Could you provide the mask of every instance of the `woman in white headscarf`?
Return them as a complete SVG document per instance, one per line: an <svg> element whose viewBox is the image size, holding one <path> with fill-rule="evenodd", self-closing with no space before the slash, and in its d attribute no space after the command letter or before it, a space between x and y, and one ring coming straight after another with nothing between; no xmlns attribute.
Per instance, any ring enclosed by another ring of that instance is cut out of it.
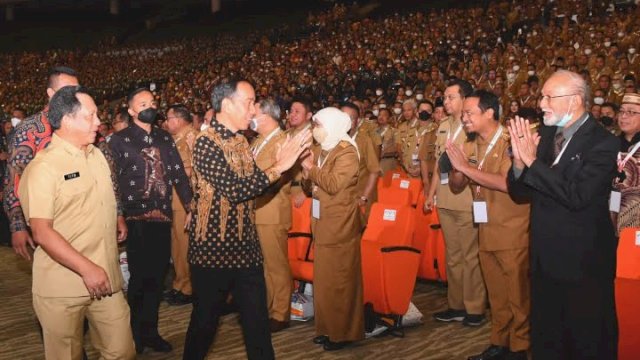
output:
<svg viewBox="0 0 640 360"><path fill-rule="evenodd" d="M364 318L360 244L363 226L357 203L353 199L357 198L356 187L358 178L359 156L355 142L347 135L351 125L350 116L336 108L325 108L313 116L314 129L312 135L321 148L302 162L304 177L311 182L313 200L312 211L312 230L315 248L314 271L314 303L316 334L314 343L322 345L326 351L339 350L347 344L364 338Z"/></svg>

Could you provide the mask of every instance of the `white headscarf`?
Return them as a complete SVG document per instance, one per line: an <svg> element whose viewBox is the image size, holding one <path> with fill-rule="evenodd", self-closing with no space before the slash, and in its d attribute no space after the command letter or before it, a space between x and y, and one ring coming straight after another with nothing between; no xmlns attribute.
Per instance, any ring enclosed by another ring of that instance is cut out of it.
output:
<svg viewBox="0 0 640 360"><path fill-rule="evenodd" d="M351 119L348 114L334 107L328 107L319 111L313 116L313 120L321 124L327 134L325 140L320 144L322 149L326 151L332 150L341 141L346 141L355 147L359 159L360 155L355 140L350 137L348 133L351 128Z"/></svg>

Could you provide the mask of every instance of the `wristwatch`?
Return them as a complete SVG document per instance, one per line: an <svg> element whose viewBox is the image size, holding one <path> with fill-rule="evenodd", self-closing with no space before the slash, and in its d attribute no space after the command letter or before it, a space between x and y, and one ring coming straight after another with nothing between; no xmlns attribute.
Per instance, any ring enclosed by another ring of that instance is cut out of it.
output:
<svg viewBox="0 0 640 360"><path fill-rule="evenodd" d="M365 202L368 202L368 198L365 196L361 196L360 199L361 200Z"/></svg>

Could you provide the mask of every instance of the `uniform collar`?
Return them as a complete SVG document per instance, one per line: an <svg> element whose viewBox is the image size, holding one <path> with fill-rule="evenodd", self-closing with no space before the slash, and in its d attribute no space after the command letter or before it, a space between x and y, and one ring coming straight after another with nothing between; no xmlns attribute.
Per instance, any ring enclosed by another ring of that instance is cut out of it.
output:
<svg viewBox="0 0 640 360"><path fill-rule="evenodd" d="M87 156L93 152L96 147L92 144L88 145L85 151L78 148L65 140L54 133L52 136L51 143L54 147L59 147L69 154L73 156Z"/></svg>

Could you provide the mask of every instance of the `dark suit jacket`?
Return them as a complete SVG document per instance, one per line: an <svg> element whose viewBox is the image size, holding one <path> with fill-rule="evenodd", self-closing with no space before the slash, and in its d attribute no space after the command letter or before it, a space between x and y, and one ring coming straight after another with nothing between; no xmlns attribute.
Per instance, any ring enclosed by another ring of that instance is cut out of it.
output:
<svg viewBox="0 0 640 360"><path fill-rule="evenodd" d="M615 260L617 241L609 214L608 203L612 180L615 174L616 158L619 147L619 140L596 123L595 119L590 116L574 135L570 141L559 163L552 167L556 126L540 128L541 140L537 150L537 158L516 181L513 170L509 171L508 179L509 191L515 197L527 196L531 198L531 243L530 247L532 272L563 281L580 281L584 279L613 279L615 272Z"/></svg>

